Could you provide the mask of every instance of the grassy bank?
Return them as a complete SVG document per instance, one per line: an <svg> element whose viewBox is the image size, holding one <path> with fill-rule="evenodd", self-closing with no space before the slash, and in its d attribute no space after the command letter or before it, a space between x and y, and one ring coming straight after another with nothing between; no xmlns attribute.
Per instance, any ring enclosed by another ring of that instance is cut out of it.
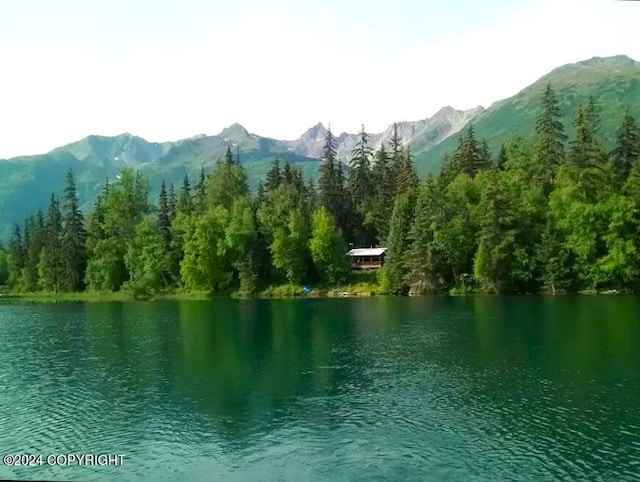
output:
<svg viewBox="0 0 640 482"><path fill-rule="evenodd" d="M177 290L169 292L159 293L143 297L136 297L133 293L125 291L113 292L95 292L91 291L79 292L47 292L13 293L0 290L0 301L29 303L85 302L133 301L142 299L153 300L204 300L216 297L246 298L250 297L271 299L276 298L323 297L338 297L351 296L358 297L375 296L383 294L382 290L378 284L375 271L367 273L353 273L346 284L340 286L322 285L302 285L285 284L268 286L255 296L246 296L236 292L212 293L205 291L185 291Z"/></svg>
<svg viewBox="0 0 640 482"><path fill-rule="evenodd" d="M304 297L314 297L373 296L384 294L377 280L377 272L372 271L370 272L357 272L351 273L348 280L345 284L337 286L324 284L312 285L307 285L307 289L302 285L295 285L287 284L270 286L260 292L258 297L263 298L281 298Z"/></svg>

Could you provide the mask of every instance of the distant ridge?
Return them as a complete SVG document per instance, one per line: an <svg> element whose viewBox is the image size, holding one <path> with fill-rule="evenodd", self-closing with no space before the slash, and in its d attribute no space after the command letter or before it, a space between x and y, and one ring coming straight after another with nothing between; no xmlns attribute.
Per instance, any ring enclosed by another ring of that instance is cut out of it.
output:
<svg viewBox="0 0 640 482"><path fill-rule="evenodd" d="M268 169L272 160L277 158L298 164L308 176L317 176L326 130L326 125L319 121L294 140L277 140L252 133L239 123L233 123L216 135L199 134L190 138L170 142L154 143L129 133L124 133L113 137L93 135L40 155L19 157L0 161L0 239L6 239L14 223L22 223L26 215L47 206L51 192L62 193L65 174L70 167L76 174L79 194L84 209L90 209L106 178L113 179L123 166L130 166L141 170L150 180L154 196L161 180L178 185L186 173L196 180L202 167L210 171L217 159L223 158L228 146L232 144L248 171L250 184L253 188ZM540 94L547 83L551 82L556 90L568 135L573 136L573 117L579 103L586 103L591 94L602 104L602 131L611 135L605 140L610 147L624 107L628 105L636 118L640 120L640 63L624 55L610 57L596 57L556 68L514 96L496 102L486 109L480 106L464 111L446 105L430 117L415 121L398 121L398 131L404 142L410 144L419 174L437 170L445 152L453 152L458 145L460 132L472 122L479 137L485 137L494 154L509 133L530 135L539 109ZM338 158L347 163L357 135L353 133L333 133L336 135ZM392 123L381 133L370 133L372 148L388 142L392 134Z"/></svg>
<svg viewBox="0 0 640 482"><path fill-rule="evenodd" d="M559 100L566 133L571 138L574 133L573 123L579 104L587 104L590 96L594 96L601 108L602 132L605 136L604 140L607 147L613 147L615 132L619 125L624 110L628 105L635 118L640 120L640 62L623 55L608 57L595 57L556 68L513 96L496 102L477 116L472 122L477 136L486 138L491 151L495 153L509 134L518 134L527 138L533 133L536 118L539 111L541 94L548 83L552 84ZM454 152L459 142L459 135L455 134L430 149L416 149L416 163L420 173L437 171L444 154Z"/></svg>

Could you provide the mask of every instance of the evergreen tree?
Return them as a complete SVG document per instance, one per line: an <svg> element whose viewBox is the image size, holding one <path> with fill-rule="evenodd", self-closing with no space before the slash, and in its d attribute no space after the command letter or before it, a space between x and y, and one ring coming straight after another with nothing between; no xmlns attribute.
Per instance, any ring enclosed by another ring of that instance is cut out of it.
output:
<svg viewBox="0 0 640 482"><path fill-rule="evenodd" d="M592 141L590 135L591 134L586 124L582 105L579 105L577 117L575 122L576 130L576 140L572 142L571 152L569 157L572 164L576 167L583 169L590 166L592 161L590 157L591 153L590 150Z"/></svg>
<svg viewBox="0 0 640 482"><path fill-rule="evenodd" d="M329 126L325 134L324 153L320 169L320 176L318 182L318 203L320 207L325 207L334 219L344 235L350 238L352 231L352 215L351 204L349 194L346 188L342 163L336 159L336 152L335 139Z"/></svg>
<svg viewBox="0 0 640 482"><path fill-rule="evenodd" d="M405 279L412 293L418 294L435 293L442 291L446 286L445 272L446 268L443 262L444 257L435 236L434 227L435 211L440 209L438 205L440 197L437 184L433 177L429 176L419 192L416 203L415 216L411 224L408 236L409 246L406 257L406 268L407 274Z"/></svg>
<svg viewBox="0 0 640 482"><path fill-rule="evenodd" d="M576 169L579 177L578 184L584 191L585 195L592 198L597 195L608 181L605 169L606 162L604 150L596 138L596 134L599 129L599 117L593 99L586 113L582 106L579 106L576 121L576 138L571 144L571 149L569 155L570 165Z"/></svg>
<svg viewBox="0 0 640 482"><path fill-rule="evenodd" d="M278 187L282 180L280 165L280 161L277 157L272 163L270 170L267 172L265 184L265 188L267 192L271 191Z"/></svg>
<svg viewBox="0 0 640 482"><path fill-rule="evenodd" d="M234 161L233 156L230 145L227 145L227 149L225 155L225 164L228 166L234 165Z"/></svg>
<svg viewBox="0 0 640 482"><path fill-rule="evenodd" d="M449 273L447 277L454 288L461 288L466 289L473 271L473 257L477 248L478 238L477 234L479 230L475 213L479 199L478 183L465 173L460 173L448 185L442 188L442 208L435 211L434 226L434 235L437 239L443 255L443 261L447 265Z"/></svg>
<svg viewBox="0 0 640 482"><path fill-rule="evenodd" d="M74 172L68 171L66 179L66 186L64 191L63 206L64 219L62 223L61 244L61 258L62 270L60 288L65 291L81 291L84 287L84 281L87 262L85 220L80 208L75 182Z"/></svg>
<svg viewBox="0 0 640 482"><path fill-rule="evenodd" d="M616 146L612 153L612 159L614 172L619 183L622 184L627 178L632 167L640 161L640 129L636 123L635 119L631 116L628 106L625 111L623 120L616 134Z"/></svg>
<svg viewBox="0 0 640 482"><path fill-rule="evenodd" d="M59 203L54 194L52 193L45 223L45 230L46 236L38 268L40 285L43 290L59 292L63 287L65 271L62 243L63 226Z"/></svg>
<svg viewBox="0 0 640 482"><path fill-rule="evenodd" d="M357 208L362 211L366 201L372 191L371 166L371 161L372 151L369 145L369 138L363 124L354 148L351 153L351 161L349 175L349 183L351 194Z"/></svg>
<svg viewBox="0 0 640 482"><path fill-rule="evenodd" d="M457 174L457 168L455 158L446 153L443 158L441 168L436 180L439 188L443 189L451 183Z"/></svg>
<svg viewBox="0 0 640 482"><path fill-rule="evenodd" d="M403 150L400 170L398 173L397 189L396 193L398 195L415 190L419 182L417 174L413 163L410 146L408 144Z"/></svg>
<svg viewBox="0 0 640 482"><path fill-rule="evenodd" d="M177 204L176 209L178 213L182 213L186 215L190 215L194 210L193 200L191 190L188 174L185 174L182 185Z"/></svg>
<svg viewBox="0 0 640 482"><path fill-rule="evenodd" d="M42 251L46 238L44 215L40 209L37 214L31 217L29 225L29 233L28 240L25 244L25 265L22 271L21 283L21 289L28 292L36 291L39 286L39 278L38 265L40 261Z"/></svg>
<svg viewBox="0 0 640 482"><path fill-rule="evenodd" d="M237 198L244 196L248 193L248 185L246 169L242 166L231 163L227 163L217 162L212 173L207 180L206 185L206 189L208 200L207 204L210 209L221 205L229 211Z"/></svg>
<svg viewBox="0 0 640 482"><path fill-rule="evenodd" d="M536 121L535 134L535 143L534 154L535 162L538 167L537 177L545 184L545 192L549 193L554 181L557 168L563 163L564 157L564 143L566 140L566 136L564 132L564 127L560 119L561 115L558 101L555 92L550 84L547 84L546 88L543 94L542 99L541 111Z"/></svg>
<svg viewBox="0 0 640 482"><path fill-rule="evenodd" d="M206 209L206 178L204 170L204 166L202 166L199 180L195 187L195 194L194 211L198 214L203 214Z"/></svg>
<svg viewBox="0 0 640 482"><path fill-rule="evenodd" d="M9 274L8 255L4 247L0 243L0 286L4 286L8 284Z"/></svg>
<svg viewBox="0 0 640 482"><path fill-rule="evenodd" d="M177 198L175 192L174 184L172 182L169 188L168 198L169 210L169 218L172 223L177 213Z"/></svg>
<svg viewBox="0 0 640 482"><path fill-rule="evenodd" d="M375 162L372 169L373 181L376 187L374 191L373 210L374 221L373 226L377 235L378 242L383 243L387 238L396 189L396 180L392 176L392 172L389 157L383 142L375 155Z"/></svg>
<svg viewBox="0 0 640 482"><path fill-rule="evenodd" d="M264 184L262 180L259 180L258 185L256 191L255 202L256 206L259 206L265 201L266 197L266 188L265 190Z"/></svg>
<svg viewBox="0 0 640 482"><path fill-rule="evenodd" d="M594 97L590 96L585 112L585 120L591 141L593 145L597 145L601 143L600 136L601 118L600 113L601 109Z"/></svg>
<svg viewBox="0 0 640 482"><path fill-rule="evenodd" d="M133 197L134 215L139 219L140 216L145 216L151 212L151 207L148 198L150 186L148 179L144 177L140 171L135 171L135 176L133 188ZM128 188L123 184L125 190Z"/></svg>
<svg viewBox="0 0 640 482"><path fill-rule="evenodd" d="M293 183L293 173L292 168L290 162L286 161L282 170L280 182L288 185L292 185Z"/></svg>
<svg viewBox="0 0 640 482"><path fill-rule="evenodd" d="M496 158L495 165L499 171L504 171L506 166L507 160L507 156L505 144L503 143L501 146L500 150L497 157Z"/></svg>
<svg viewBox="0 0 640 482"><path fill-rule="evenodd" d="M319 190L319 201L320 205L328 209L331 214L335 216L339 208L339 194L341 186L337 186L336 159L336 154L335 139L329 127L326 132L325 137L324 154L321 160L320 173L318 184Z"/></svg>
<svg viewBox="0 0 640 482"><path fill-rule="evenodd" d="M473 125L470 125L465 134L461 137L459 146L454 156L454 162L457 172L461 172L473 177L482 170L488 167L488 162L486 158L487 153L483 151L482 146L476 139Z"/></svg>
<svg viewBox="0 0 640 482"><path fill-rule="evenodd" d="M584 169L591 167L602 167L604 160L604 154L603 149L598 139L598 134L600 127L598 109L592 97L586 110L580 105L575 123L576 129L576 138L571 144L571 149L569 157L571 164L579 168Z"/></svg>
<svg viewBox="0 0 640 482"><path fill-rule="evenodd" d="M91 255L88 262L86 279L90 289L98 291L120 290L124 282L131 279L132 273L127 270L125 258L136 236L137 227L141 220L150 213L148 198L149 183L139 172L135 172L130 168L123 168L121 172L117 183L108 187L101 200L101 217L103 217L102 227L97 230L103 233L102 239L91 228Z"/></svg>
<svg viewBox="0 0 640 482"><path fill-rule="evenodd" d="M516 245L516 237L511 202L504 190L502 181L497 172L492 170L487 173L486 185L484 187L478 209L480 216L479 246L474 259L474 276L486 292L499 293L512 290L513 288L510 278L511 267Z"/></svg>
<svg viewBox="0 0 640 482"><path fill-rule="evenodd" d="M375 237L373 230L374 219L372 210L373 206L373 182L371 168L371 162L372 150L369 144L369 137L365 130L363 124L354 148L351 153L351 158L350 169L348 175L348 180L350 195L357 218L357 242L362 245L368 245L373 244Z"/></svg>
<svg viewBox="0 0 640 482"><path fill-rule="evenodd" d="M407 269L407 255L410 245L409 233L412 219L413 219L415 206L415 192L407 192L399 196L396 200L391 220L390 229L387 245L387 251L385 259L385 264L381 271L381 283L384 290L390 293L403 294L407 292L409 287L407 281L408 270Z"/></svg>
<svg viewBox="0 0 640 482"><path fill-rule="evenodd" d="M403 188L401 181L401 173L403 169L404 160L403 159L403 144L402 139L398 131L398 126L396 122L394 122L392 128L392 134L389 143L389 157L390 161L389 166L391 173L391 177L394 179L395 183L394 199Z"/></svg>
<svg viewBox="0 0 640 482"><path fill-rule="evenodd" d="M20 282L22 271L25 266L26 256L25 248L20 227L17 223L9 240L7 261L8 265L8 283L11 289L16 290L20 290Z"/></svg>
<svg viewBox="0 0 640 482"><path fill-rule="evenodd" d="M169 200L164 179L163 178L159 195L158 227L161 236L165 244L166 251L168 250L171 243L171 218Z"/></svg>
<svg viewBox="0 0 640 482"><path fill-rule="evenodd" d="M485 138L483 138L480 144L481 162L483 169L491 166L492 162L490 150L487 142Z"/></svg>
<svg viewBox="0 0 640 482"><path fill-rule="evenodd" d="M93 256L97 243L106 238L105 228L104 201L105 197L108 196L108 184L107 184L100 195L96 199L93 211L89 216L86 223L87 227L87 239L86 246L89 257Z"/></svg>
<svg viewBox="0 0 640 482"><path fill-rule="evenodd" d="M538 260L542 266L541 282L544 288L555 294L556 292L570 289L574 283L571 268L571 252L566 248L563 237L560 231L556 226L552 216L548 216L543 233L542 238L537 251L538 256Z"/></svg>

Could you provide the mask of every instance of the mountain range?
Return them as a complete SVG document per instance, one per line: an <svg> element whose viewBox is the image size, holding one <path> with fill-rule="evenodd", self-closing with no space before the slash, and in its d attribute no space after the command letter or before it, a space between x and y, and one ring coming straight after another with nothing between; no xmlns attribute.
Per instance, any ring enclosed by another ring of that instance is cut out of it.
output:
<svg viewBox="0 0 640 482"><path fill-rule="evenodd" d="M157 193L161 180L178 185L186 172L195 182L202 166L207 171L211 170L216 160L222 158L229 145L248 171L250 184L254 188L276 158L296 164L309 176L316 177L327 127L320 123L308 129L297 140L278 140L250 133L242 125L235 123L213 136L201 135L172 142L154 143L128 133L112 137L93 135L41 155L17 157L0 161L0 239L6 239L14 223L23 221L25 216L38 209L45 210L52 192L61 193L64 186L65 173L70 169L75 171L79 195L84 209L89 210L107 178L114 179L124 165L141 170L150 180L153 194ZM494 154L509 133L532 137L542 91L547 83L551 83L557 93L566 130L570 138L573 134L573 120L579 104L585 104L590 96L594 96L601 106L602 128L606 144L611 147L625 107L630 106L632 115L640 118L640 63L625 56L603 58L595 58L557 68L514 96L494 103L487 109L480 106L466 111L457 110L449 106L442 108L431 117L416 121L397 122L398 130L404 142L410 144L418 172L423 175L437 170L444 154L455 150L462 130L472 122L479 138L485 138ZM338 158L347 164L358 135L351 133L335 134ZM390 139L393 130L391 125L383 132L370 134L371 146L375 149Z"/></svg>

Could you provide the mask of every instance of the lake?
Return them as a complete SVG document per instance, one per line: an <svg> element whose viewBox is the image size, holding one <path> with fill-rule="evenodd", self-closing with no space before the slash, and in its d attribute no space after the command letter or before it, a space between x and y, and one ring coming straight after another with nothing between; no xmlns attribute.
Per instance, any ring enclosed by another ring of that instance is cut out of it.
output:
<svg viewBox="0 0 640 482"><path fill-rule="evenodd" d="M496 480L640 480L640 297L503 297L173 301L23 305L0 304L0 444L3 454L123 454L123 466L0 466L0 478L67 480L351 481Z"/></svg>

